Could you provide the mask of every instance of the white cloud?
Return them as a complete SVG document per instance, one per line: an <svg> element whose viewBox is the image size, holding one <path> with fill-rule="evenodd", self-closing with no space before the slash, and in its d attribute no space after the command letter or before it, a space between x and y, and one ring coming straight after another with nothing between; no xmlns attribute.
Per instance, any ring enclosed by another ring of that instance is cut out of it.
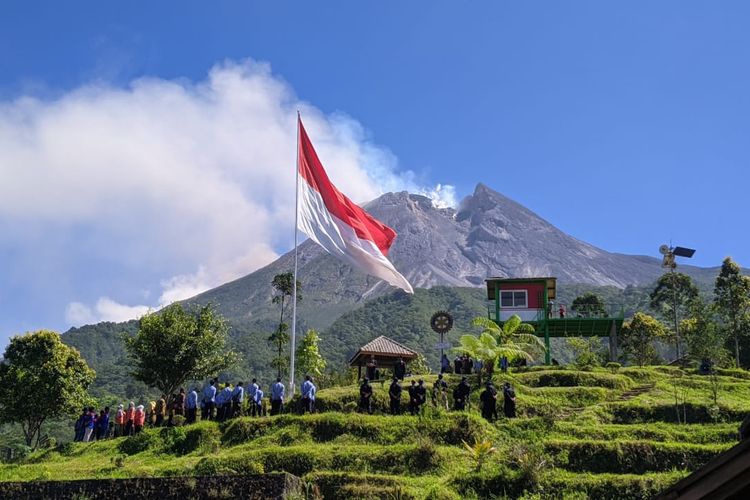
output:
<svg viewBox="0 0 750 500"><path fill-rule="evenodd" d="M249 60L241 63L226 62L213 68L204 82L144 78L132 82L126 89L95 82L49 102L26 96L0 104L0 218L25 227L29 231L0 233L0 246L17 248L29 255L26 272L33 275L34 238L24 239L23 233L63 235L47 242L45 252L64 257L61 271L74 260L90 274L107 271L117 285L89 285L71 271L72 292L65 315L67 323L75 325L101 320L117 321L141 315L148 306L126 306L113 301L109 296L134 296L121 290L135 290L144 298L143 275L160 284L158 306L189 297L261 267L278 257L276 249L289 248L292 234L297 108L301 111L307 129L334 183L356 201L365 202L387 191L405 189L430 195L439 206L456 203L452 186L424 189L417 185L413 172L398 172L397 159L389 150L369 142L360 123L340 113L327 116L310 104L298 101L289 85L271 73L269 65ZM80 295L92 297L97 303L91 308L80 301Z"/></svg>

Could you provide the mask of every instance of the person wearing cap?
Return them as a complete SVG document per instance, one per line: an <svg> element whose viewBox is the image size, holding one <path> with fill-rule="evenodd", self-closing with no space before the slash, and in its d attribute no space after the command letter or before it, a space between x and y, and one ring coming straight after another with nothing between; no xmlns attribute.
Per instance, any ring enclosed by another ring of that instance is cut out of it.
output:
<svg viewBox="0 0 750 500"><path fill-rule="evenodd" d="M256 416L256 407L254 401L255 393L259 387L258 383L256 378L253 378L251 383L247 389L247 393L250 406L250 412L251 416Z"/></svg>
<svg viewBox="0 0 750 500"><path fill-rule="evenodd" d="M125 413L123 404L119 404L115 417L115 422L114 437L119 437L124 434L125 424Z"/></svg>
<svg viewBox="0 0 750 500"><path fill-rule="evenodd" d="M369 382L369 378L365 377L361 385L359 390L360 396L359 406L361 411L371 414L372 412L372 401L373 389Z"/></svg>
<svg viewBox="0 0 750 500"><path fill-rule="evenodd" d="M259 386L254 393L253 401L254 405L254 410L253 414L258 416L258 417L262 416L263 406L263 399L264 393Z"/></svg>
<svg viewBox="0 0 750 500"><path fill-rule="evenodd" d="M503 389L504 403L503 407L505 418L516 418L516 397L515 392L509 382L505 382Z"/></svg>
<svg viewBox="0 0 750 500"><path fill-rule="evenodd" d="M285 393L285 387L280 376L276 381L271 388L271 416L280 414L283 410L283 404Z"/></svg>
<svg viewBox="0 0 750 500"><path fill-rule="evenodd" d="M145 413L143 405L139 405L135 410L134 415L134 434L138 434L142 430L145 423Z"/></svg>
<svg viewBox="0 0 750 500"><path fill-rule="evenodd" d="M402 388L397 377L394 376L391 384L389 390L390 407L390 411L392 415L399 415L401 411L401 400Z"/></svg>
<svg viewBox="0 0 750 500"><path fill-rule="evenodd" d="M125 431L124 436L131 436L133 432L134 419L135 413L135 404L131 401L127 410L126 409L125 426Z"/></svg>

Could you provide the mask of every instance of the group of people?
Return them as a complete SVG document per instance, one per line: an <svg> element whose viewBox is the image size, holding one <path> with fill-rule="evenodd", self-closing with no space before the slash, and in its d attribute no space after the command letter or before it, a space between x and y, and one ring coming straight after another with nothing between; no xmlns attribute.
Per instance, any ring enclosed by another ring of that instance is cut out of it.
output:
<svg viewBox="0 0 750 500"><path fill-rule="evenodd" d="M407 388L409 397L408 410L411 415L421 414L426 403L428 392L423 379L411 380L411 385ZM492 382L488 382L479 397L483 417L490 421L494 421L498 416L497 406L498 392ZM431 395L433 406L449 411L449 402L448 397L449 387L441 372L433 385ZM454 387L452 392L453 400L453 410L462 411L466 409L471 391L471 387L465 375L459 384ZM388 391L391 414L398 415L402 413L401 405L403 389L399 376L394 376ZM372 413L373 388L367 376L359 387L359 408L361 412ZM506 418L516 418L516 394L509 382L505 382L503 388L503 411Z"/></svg>
<svg viewBox="0 0 750 500"><path fill-rule="evenodd" d="M74 425L75 435L74 440L85 442L113 437L130 436L138 433L146 426L159 427L176 425L178 415L185 425L197 422L199 409L201 420L212 420L222 422L234 417L245 415L256 417L267 415L266 400L270 398L270 415L276 415L284 412L285 398L285 387L280 377L270 386L270 397L265 398L265 394L255 378L246 389L243 382L238 382L233 386L229 383L219 384L218 379L211 379L204 388L195 387L187 393L182 388L168 399L163 393L159 400L149 402L147 406L140 405L130 402L127 408L120 404L112 420L110 416L110 408L106 407L97 413L93 407L85 407ZM310 376L306 376L301 386L300 412L314 412L317 388Z"/></svg>
<svg viewBox="0 0 750 500"><path fill-rule="evenodd" d="M466 354L462 355L458 355L455 357L452 365L446 354L441 355L441 373L451 373L467 375L481 371L483 367L483 362L480 360L475 360Z"/></svg>

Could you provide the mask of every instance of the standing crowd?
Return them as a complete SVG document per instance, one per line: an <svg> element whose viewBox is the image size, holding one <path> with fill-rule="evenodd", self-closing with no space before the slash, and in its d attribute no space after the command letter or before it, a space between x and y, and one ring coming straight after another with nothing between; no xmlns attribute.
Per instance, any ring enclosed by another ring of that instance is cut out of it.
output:
<svg viewBox="0 0 750 500"><path fill-rule="evenodd" d="M218 379L211 379L203 388L195 387L186 394L182 388L169 399L163 393L158 401L151 401L148 406L138 405L131 401L126 409L120 403L112 419L108 405L97 413L94 407L85 407L74 425L75 435L74 440L86 442L114 437L137 435L145 426L157 427L172 426L182 423L186 425L196 423L199 410L201 419L222 422L238 416L260 417L268 414L266 400L270 399L270 415L276 415L285 411L285 387L279 377L275 383L271 385L269 398L264 398L265 394L255 378L245 390L243 382L239 382L234 386L228 383L220 386ZM317 388L310 376L306 376L300 388L301 392L299 411L303 413L314 411Z"/></svg>

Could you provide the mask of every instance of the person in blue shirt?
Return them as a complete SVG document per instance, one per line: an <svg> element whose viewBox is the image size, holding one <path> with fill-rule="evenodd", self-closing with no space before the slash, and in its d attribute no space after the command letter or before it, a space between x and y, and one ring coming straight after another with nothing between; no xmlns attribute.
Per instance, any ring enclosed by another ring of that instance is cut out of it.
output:
<svg viewBox="0 0 750 500"><path fill-rule="evenodd" d="M231 400L231 411L229 417L232 418L241 414L244 397L244 393L243 382L239 381L237 384L232 393Z"/></svg>
<svg viewBox="0 0 750 500"><path fill-rule="evenodd" d="M254 415L261 416L262 414L262 399L264 394L261 388L259 386L256 391L253 399L255 408Z"/></svg>
<svg viewBox="0 0 750 500"><path fill-rule="evenodd" d="M301 386L301 393L302 413L308 412L312 413L314 409L314 404L316 391L316 387L313 383L311 376L306 375L304 381Z"/></svg>
<svg viewBox="0 0 750 500"><path fill-rule="evenodd" d="M96 439L101 440L107 438L109 434L109 415L110 411L109 407L105 407L100 413L99 417L96 422L97 429L96 430Z"/></svg>
<svg viewBox="0 0 750 500"><path fill-rule="evenodd" d="M217 402L218 414L217 421L223 422L231 416L232 401L233 391L232 384L226 383L220 395L220 403L218 400L219 398L217 397Z"/></svg>
<svg viewBox="0 0 750 500"><path fill-rule="evenodd" d="M253 378L251 383L247 390L249 402L250 402L250 412L252 416L256 416L256 407L254 401L255 393L259 387L257 383L257 379Z"/></svg>
<svg viewBox="0 0 750 500"><path fill-rule="evenodd" d="M281 381L280 376L276 381L271 388L271 416L280 414L283 410L283 402L285 394L285 389L284 385Z"/></svg>
<svg viewBox="0 0 750 500"><path fill-rule="evenodd" d="M194 388L193 390L189 392L186 398L185 406L186 410L186 424L190 424L195 423L196 419L197 410L198 404L198 388Z"/></svg>
<svg viewBox="0 0 750 500"><path fill-rule="evenodd" d="M216 388L216 380L212 379L209 384L204 388L203 393L203 398L202 400L204 404L202 408L202 420L210 420L214 419L213 410L215 406Z"/></svg>

